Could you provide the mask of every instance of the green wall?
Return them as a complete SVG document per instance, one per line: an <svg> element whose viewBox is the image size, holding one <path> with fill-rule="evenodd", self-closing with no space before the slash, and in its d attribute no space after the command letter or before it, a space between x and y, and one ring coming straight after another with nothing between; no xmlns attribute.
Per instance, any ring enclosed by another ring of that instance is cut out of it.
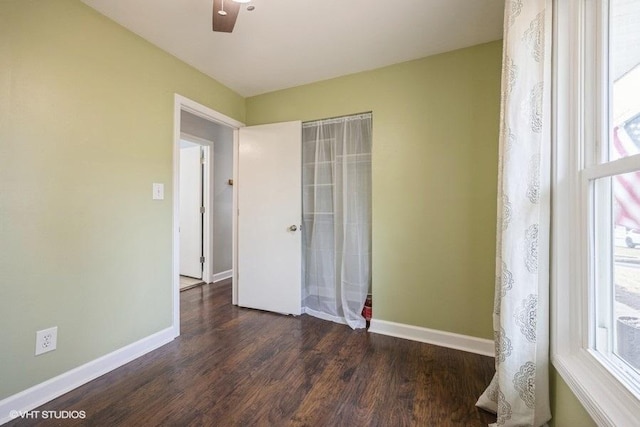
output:
<svg viewBox="0 0 640 427"><path fill-rule="evenodd" d="M249 98L247 102L247 123L257 124L298 119L311 120L373 110L373 258L373 278L374 318L479 337L492 339L492 311L494 283L497 159L501 57L501 42L494 42L423 59Z"/></svg>
<svg viewBox="0 0 640 427"><path fill-rule="evenodd" d="M13 394L170 326L171 322L172 153L174 92L181 94L239 120L244 120L245 99L75 0L1 0L0 9L0 317L0 399ZM35 331L58 325L58 350L34 358ZM165 183L165 201L151 200L152 182Z"/></svg>

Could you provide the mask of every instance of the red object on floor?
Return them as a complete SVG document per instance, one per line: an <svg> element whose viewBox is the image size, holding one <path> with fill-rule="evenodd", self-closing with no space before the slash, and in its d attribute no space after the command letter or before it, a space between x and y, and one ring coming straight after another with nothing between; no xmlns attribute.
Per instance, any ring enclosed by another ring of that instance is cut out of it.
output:
<svg viewBox="0 0 640 427"><path fill-rule="evenodd" d="M366 321L370 321L372 317L372 299L371 295L368 295L366 301L365 299L365 304L362 311L362 315L365 319Z"/></svg>

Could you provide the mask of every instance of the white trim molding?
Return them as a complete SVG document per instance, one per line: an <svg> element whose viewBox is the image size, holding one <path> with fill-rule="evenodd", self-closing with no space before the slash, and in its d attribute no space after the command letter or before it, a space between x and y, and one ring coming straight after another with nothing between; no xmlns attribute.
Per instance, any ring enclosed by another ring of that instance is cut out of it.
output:
<svg viewBox="0 0 640 427"><path fill-rule="evenodd" d="M627 389L595 358L584 349L571 355L557 355L552 358L553 365L570 389L582 404L588 413L599 426L624 427L637 427L637 398Z"/></svg>
<svg viewBox="0 0 640 427"><path fill-rule="evenodd" d="M174 340L174 328L169 327L110 353L34 386L0 401L0 425L8 422L15 418L12 414L30 411L52 400L140 357Z"/></svg>
<svg viewBox="0 0 640 427"><path fill-rule="evenodd" d="M215 283L219 282L226 279L233 277L233 270L227 270L222 272L216 273L212 275L212 282Z"/></svg>
<svg viewBox="0 0 640 427"><path fill-rule="evenodd" d="M493 340L485 339L443 331L382 320L372 319L368 332L374 333L426 343L449 348L478 354L486 356L495 357L495 346Z"/></svg>

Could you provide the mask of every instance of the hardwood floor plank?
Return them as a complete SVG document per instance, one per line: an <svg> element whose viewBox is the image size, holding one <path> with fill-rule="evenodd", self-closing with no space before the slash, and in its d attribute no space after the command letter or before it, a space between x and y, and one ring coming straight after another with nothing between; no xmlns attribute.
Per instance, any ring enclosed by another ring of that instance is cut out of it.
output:
<svg viewBox="0 0 640 427"><path fill-rule="evenodd" d="M7 426L89 425L94 426L344 426L482 426L495 421L495 417L475 408L474 403L493 375L493 359L477 355L410 341L352 330L345 326L307 316L294 317L241 308L231 305L231 287L229 281L220 284L204 285L181 292L181 336L172 342L42 406L39 410L86 411L87 419L70 420L16 419Z"/></svg>
<svg viewBox="0 0 640 427"><path fill-rule="evenodd" d="M343 325L332 325L332 329L329 339L335 344L332 353L325 353L321 356L326 362L320 376L315 379L312 387L301 404L298 411L291 420L291 424L296 426L317 425L331 425L330 421L340 404L357 365L361 363L367 351L366 345L354 345L367 335L363 331L353 332L350 340L346 342L341 338L343 330L347 327Z"/></svg>

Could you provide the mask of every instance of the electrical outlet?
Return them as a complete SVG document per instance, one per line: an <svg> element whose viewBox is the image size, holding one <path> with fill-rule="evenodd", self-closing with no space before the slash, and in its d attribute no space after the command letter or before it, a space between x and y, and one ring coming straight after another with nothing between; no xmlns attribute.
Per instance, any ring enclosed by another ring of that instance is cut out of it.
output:
<svg viewBox="0 0 640 427"><path fill-rule="evenodd" d="M36 356L47 352L55 350L57 346L57 327L58 326L39 331L36 332L36 345L35 354Z"/></svg>

